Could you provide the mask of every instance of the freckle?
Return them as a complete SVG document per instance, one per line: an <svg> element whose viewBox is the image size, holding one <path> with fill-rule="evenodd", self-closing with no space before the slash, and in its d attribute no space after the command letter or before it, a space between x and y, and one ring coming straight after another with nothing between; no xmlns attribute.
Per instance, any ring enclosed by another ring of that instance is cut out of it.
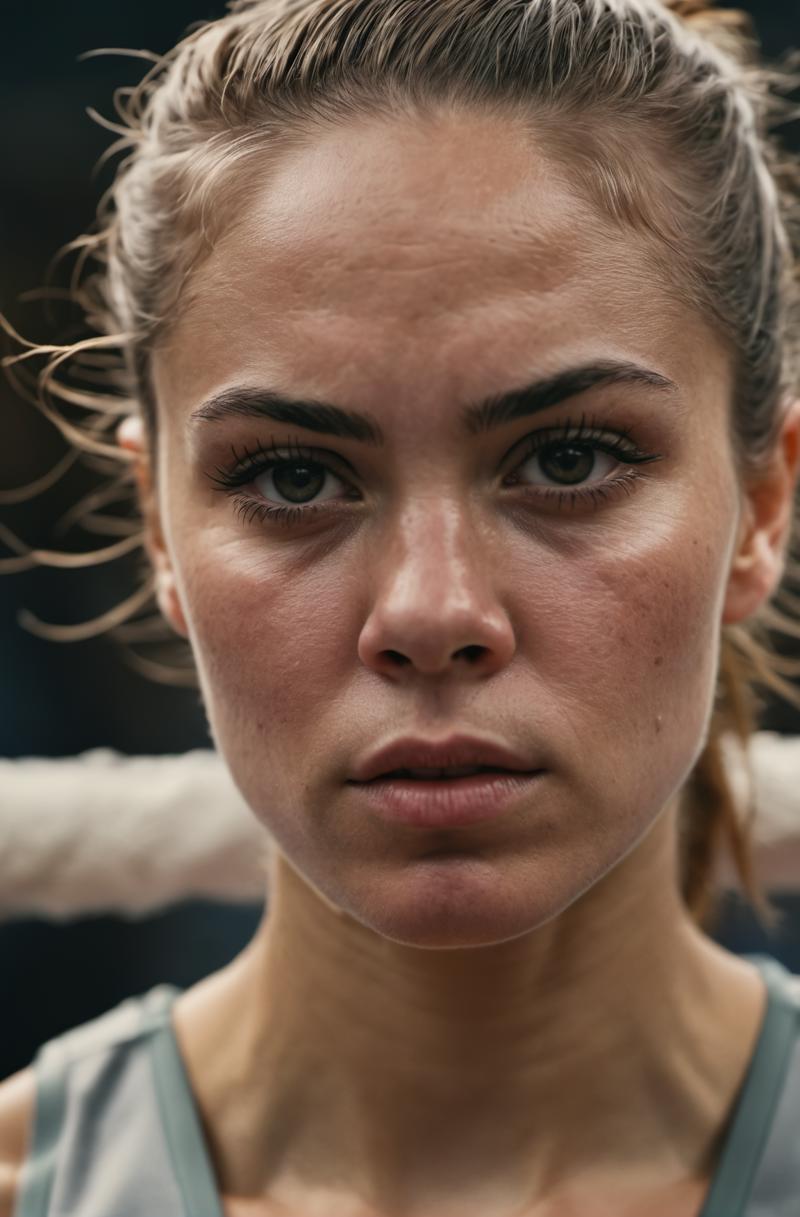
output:
<svg viewBox="0 0 800 1217"><path fill-rule="evenodd" d="M662 716L657 714L655 721L655 730L657 734L661 732L662 726Z"/></svg>
<svg viewBox="0 0 800 1217"><path fill-rule="evenodd" d="M655 666L659 666L663 664L663 656L656 656L654 662Z"/></svg>

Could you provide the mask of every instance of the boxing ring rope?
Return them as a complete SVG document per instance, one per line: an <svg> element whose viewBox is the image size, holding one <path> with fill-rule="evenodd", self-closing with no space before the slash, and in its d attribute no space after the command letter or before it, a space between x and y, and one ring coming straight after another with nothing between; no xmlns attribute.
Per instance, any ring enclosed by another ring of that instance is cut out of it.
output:
<svg viewBox="0 0 800 1217"><path fill-rule="evenodd" d="M0 760L0 919L39 916L61 921L104 912L139 918L189 898L238 903L258 902L266 896L270 839L245 805L219 756L211 750L196 750L180 755L132 758L103 748L73 758ZM758 876L768 891L800 891L800 737L758 732L750 749L755 783L755 862ZM738 750L732 743L724 753L735 790L746 780ZM725 858L718 867L717 880L722 887L738 889L735 873Z"/></svg>

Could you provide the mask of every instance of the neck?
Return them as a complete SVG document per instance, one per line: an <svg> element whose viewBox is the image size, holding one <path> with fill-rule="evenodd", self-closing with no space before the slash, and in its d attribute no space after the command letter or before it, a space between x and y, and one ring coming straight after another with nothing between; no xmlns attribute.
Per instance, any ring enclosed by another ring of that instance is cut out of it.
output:
<svg viewBox="0 0 800 1217"><path fill-rule="evenodd" d="M633 853L562 914L528 934L496 945L458 950L424 950L389 941L329 905L276 852L267 914L252 942L231 966L187 994L176 1006L176 1029L206 1124L221 1186L228 1193L276 1197L302 1206L358 1198L364 1212L511 1214L545 1194L593 1194L600 1178L685 1181L707 1175L722 1125L740 1086L763 1016L765 993L754 968L717 947L691 924L676 889L674 821L665 816Z"/></svg>

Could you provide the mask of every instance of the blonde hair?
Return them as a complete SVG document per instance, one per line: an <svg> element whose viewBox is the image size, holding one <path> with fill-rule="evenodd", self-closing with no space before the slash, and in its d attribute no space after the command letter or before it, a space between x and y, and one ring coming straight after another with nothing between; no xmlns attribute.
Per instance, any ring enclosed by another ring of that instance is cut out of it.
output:
<svg viewBox="0 0 800 1217"><path fill-rule="evenodd" d="M529 119L556 154L562 155L604 212L648 235L674 288L711 321L728 343L736 365L736 394L731 406L731 433L741 478L756 475L773 452L784 412L800 381L800 281L798 277L800 166L780 146L772 129L793 112L782 95L794 80L788 71L763 64L747 16L690 0L264 0L234 0L226 17L202 25L152 65L137 87L116 93L119 123L106 123L121 137L112 148L126 153L100 206L96 228L72 245L78 256L73 288L95 336L63 348L28 345L9 362L24 390L22 369L33 356L47 356L31 396L72 442L103 464L126 458L104 436L124 413L141 412L155 447L156 403L150 376L150 354L192 292L192 275L246 195L248 166L311 137L320 126L363 115L412 116L441 105L472 106ZM798 706L800 699L787 678L795 669L772 648L770 629L798 636L796 599L787 587L747 626L723 627L716 703L705 746L681 797L682 896L701 925L711 921L714 867L720 841L727 842L745 891L766 923L775 919L754 875L749 836L753 807L737 807L722 763L721 738L732 733L746 750L759 707L756 689L767 686ZM67 361L99 361L110 391L98 394L69 385L61 370ZM150 584L113 614L83 629L96 632L140 610L152 590ZM89 411L80 423L65 416L63 404ZM632 142L642 153L641 168L624 151ZM88 505L100 524L102 495ZM139 534L116 543L119 550L142 541Z"/></svg>

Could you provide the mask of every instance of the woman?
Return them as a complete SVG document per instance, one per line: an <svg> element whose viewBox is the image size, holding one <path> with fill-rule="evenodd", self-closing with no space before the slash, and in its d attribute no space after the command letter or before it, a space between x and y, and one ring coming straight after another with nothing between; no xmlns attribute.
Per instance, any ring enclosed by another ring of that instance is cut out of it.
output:
<svg viewBox="0 0 800 1217"><path fill-rule="evenodd" d="M742 708L746 628L777 590L788 544L800 446L793 257L787 231L792 176L766 143L763 80L722 15L669 12L658 0L261 0L197 31L152 73L129 107L133 147L98 239L106 314L94 319L127 356L136 404L118 432L138 479L159 606L176 632L190 641L215 742L248 806L273 839L268 916L234 963L182 994L162 986L55 1042L2 1089L7 1212L41 1215L291 1217L601 1217L789 1217L800 1193L795 1145L800 1005L796 982L774 961L733 957L698 925L697 901L723 798L714 782L719 726Z"/></svg>

